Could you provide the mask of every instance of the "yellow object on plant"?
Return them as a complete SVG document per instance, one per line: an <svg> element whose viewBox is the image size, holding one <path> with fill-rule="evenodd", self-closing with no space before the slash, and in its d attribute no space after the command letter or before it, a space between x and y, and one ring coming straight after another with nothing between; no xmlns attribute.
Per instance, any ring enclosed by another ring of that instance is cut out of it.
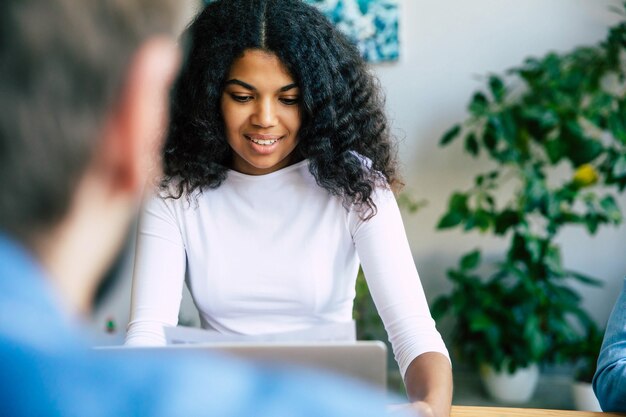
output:
<svg viewBox="0 0 626 417"><path fill-rule="evenodd" d="M589 186L594 184L598 181L599 177L595 167L590 164L583 164L576 170L573 176L573 183L580 187L584 187Z"/></svg>

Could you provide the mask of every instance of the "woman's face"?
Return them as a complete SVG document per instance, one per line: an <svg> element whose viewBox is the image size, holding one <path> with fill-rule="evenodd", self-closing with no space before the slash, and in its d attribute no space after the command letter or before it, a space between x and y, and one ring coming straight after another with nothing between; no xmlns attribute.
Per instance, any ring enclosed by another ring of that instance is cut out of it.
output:
<svg viewBox="0 0 626 417"><path fill-rule="evenodd" d="M294 151L298 142L298 132L301 124L300 109L300 90L285 67L276 55L258 50L246 50L243 56L235 60L231 66L221 98L221 109L224 121L227 140L233 151L232 169L245 174L260 175L274 172L295 162Z"/></svg>

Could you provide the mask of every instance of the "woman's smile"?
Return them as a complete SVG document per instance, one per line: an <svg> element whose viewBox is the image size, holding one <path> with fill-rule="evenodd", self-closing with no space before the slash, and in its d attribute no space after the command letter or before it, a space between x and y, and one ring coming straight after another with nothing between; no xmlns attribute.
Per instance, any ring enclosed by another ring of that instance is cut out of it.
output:
<svg viewBox="0 0 626 417"><path fill-rule="evenodd" d="M249 140L258 145L267 146L272 145L278 141L283 137L279 135L268 135L250 134L246 134L245 137Z"/></svg>

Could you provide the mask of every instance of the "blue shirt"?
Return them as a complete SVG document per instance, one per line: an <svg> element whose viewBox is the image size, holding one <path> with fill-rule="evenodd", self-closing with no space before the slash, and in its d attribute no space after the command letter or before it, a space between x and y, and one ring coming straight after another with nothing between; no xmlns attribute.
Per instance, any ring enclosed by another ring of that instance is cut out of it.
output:
<svg viewBox="0 0 626 417"><path fill-rule="evenodd" d="M385 413L385 397L350 380L301 370L297 371L263 367L218 356L201 355L197 357L147 356L130 360L100 354L90 348L79 323L61 311L59 298L43 270L25 250L0 233L0 414L10 416L74 416L81 417L116 416L221 416L298 416L325 417L342 416L378 417Z"/></svg>
<svg viewBox="0 0 626 417"><path fill-rule="evenodd" d="M600 404L604 411L626 412L626 280L624 286L610 316L599 356L596 373L593 380L593 387Z"/></svg>

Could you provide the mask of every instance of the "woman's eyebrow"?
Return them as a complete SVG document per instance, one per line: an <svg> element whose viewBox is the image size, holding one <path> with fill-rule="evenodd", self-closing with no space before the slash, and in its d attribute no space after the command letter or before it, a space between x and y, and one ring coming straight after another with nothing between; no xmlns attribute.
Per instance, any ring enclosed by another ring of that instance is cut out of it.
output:
<svg viewBox="0 0 626 417"><path fill-rule="evenodd" d="M280 92L284 92L294 88L296 88L298 87L296 83L293 83L289 84L280 88L279 90Z"/></svg>
<svg viewBox="0 0 626 417"><path fill-rule="evenodd" d="M253 91L257 91L256 87L253 86L245 82L238 79L231 79L226 82L225 85L232 85L230 84L238 85L246 89ZM278 92L284 92L290 90L294 88L298 88L298 85L295 83L291 83L280 88Z"/></svg>
<svg viewBox="0 0 626 417"><path fill-rule="evenodd" d="M225 85L235 84L252 91L256 91L257 89L253 86L240 80L236 79L231 79L226 82Z"/></svg>

